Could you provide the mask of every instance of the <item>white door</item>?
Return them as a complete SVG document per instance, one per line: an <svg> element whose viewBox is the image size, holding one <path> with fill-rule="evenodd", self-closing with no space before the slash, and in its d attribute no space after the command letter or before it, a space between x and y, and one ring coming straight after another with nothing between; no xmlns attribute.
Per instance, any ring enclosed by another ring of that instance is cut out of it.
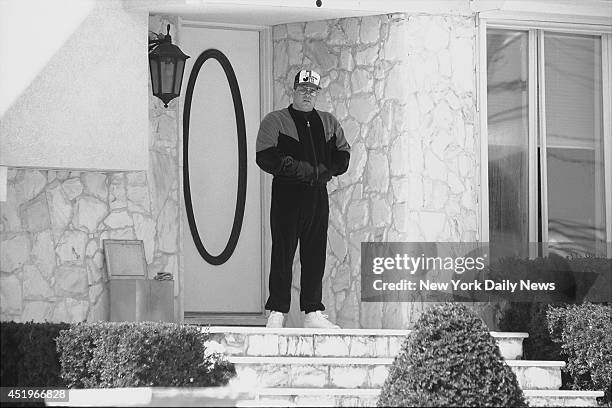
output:
<svg viewBox="0 0 612 408"><path fill-rule="evenodd" d="M190 75L199 57L205 50L218 49L228 60L235 74L242 102L246 132L246 196L243 219L238 240L232 255L223 264L215 265L207 262L198 250L189 224L184 197L182 209L183 222L184 308L186 320L219 324L260 324L264 311L264 274L262 264L262 230L260 172L255 162L255 142L260 120L260 35L258 31L209 28L184 23L180 35L181 50L191 57L187 60L181 93L184 108ZM209 58L200 66L193 90L189 112L188 153L189 186L193 216L201 242L207 253L215 257L221 254L228 244L234 221L238 197L239 153L235 107L227 75L218 59Z"/></svg>

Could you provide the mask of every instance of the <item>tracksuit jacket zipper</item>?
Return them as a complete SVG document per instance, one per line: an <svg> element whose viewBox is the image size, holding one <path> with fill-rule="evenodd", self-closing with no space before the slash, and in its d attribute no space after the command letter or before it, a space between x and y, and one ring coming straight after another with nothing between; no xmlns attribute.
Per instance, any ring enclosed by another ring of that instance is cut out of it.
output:
<svg viewBox="0 0 612 408"><path fill-rule="evenodd" d="M311 131L309 119L308 121L307 119L306 124L307 128L309 137L310 140L313 153L315 174L316 177L315 180L319 179L318 168L318 159L316 154L316 150L314 144ZM314 184L314 180L313 181L312 179L311 184L312 186Z"/></svg>

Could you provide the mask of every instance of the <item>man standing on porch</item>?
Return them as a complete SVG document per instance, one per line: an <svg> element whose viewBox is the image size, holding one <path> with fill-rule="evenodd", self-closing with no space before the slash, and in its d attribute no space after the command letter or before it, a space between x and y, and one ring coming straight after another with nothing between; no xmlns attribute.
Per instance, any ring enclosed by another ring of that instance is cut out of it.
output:
<svg viewBox="0 0 612 408"><path fill-rule="evenodd" d="M322 280L325 268L329 207L326 183L334 176L340 175L347 171L350 155L350 147L344 136L344 132L338 121L332 114L314 109L320 89L320 75L311 70L300 70L295 76L293 84L293 103L286 108L269 113L261 123L256 142L256 161L260 168L273 175L270 218L272 242L271 263L269 282L269 296L265 308L270 311L266 327L283 328L284 314L289 312L291 296L292 266L298 240L300 245L301 276L300 283L300 310L305 312L304 327L315 328L340 328L328 320L326 315L321 313L325 308L322 302Z"/></svg>

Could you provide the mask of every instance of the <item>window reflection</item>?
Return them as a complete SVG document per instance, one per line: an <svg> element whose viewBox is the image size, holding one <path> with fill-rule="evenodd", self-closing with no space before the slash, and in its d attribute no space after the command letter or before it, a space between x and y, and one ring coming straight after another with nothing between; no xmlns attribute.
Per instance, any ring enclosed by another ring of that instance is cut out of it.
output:
<svg viewBox="0 0 612 408"><path fill-rule="evenodd" d="M487 53L488 71L487 92L488 132L489 144L488 149L489 163L489 220L490 242L496 242L496 248L505 248L509 254L525 255L528 242L528 99L528 35L527 31L489 30L487 36Z"/></svg>
<svg viewBox="0 0 612 408"><path fill-rule="evenodd" d="M534 61L544 67L544 91L544 100L538 100L539 112L545 111L545 134L538 134L531 165L529 150L529 121L535 122L542 118L528 117L529 90L528 81L537 79L528 77L528 31L489 29L487 33L487 72L489 181L489 240L507 249L507 254L526 255L528 250L530 216L540 222L537 232L538 242L547 236L549 247L564 255L604 254L606 245L605 212L601 52L601 37L595 36L544 32L544 61ZM537 197L529 197L529 165L537 176ZM529 199L538 203L534 214L529 213ZM540 171L544 157L546 181L544 186ZM545 157L540 154L544 140L546 146ZM548 218L544 219L543 204Z"/></svg>
<svg viewBox="0 0 612 408"><path fill-rule="evenodd" d="M557 33L545 33L544 38L546 121L546 138L548 225L548 241L563 249L562 253L595 254L605 248L605 214L602 119L601 38L592 36ZM572 245L562 245L563 241Z"/></svg>

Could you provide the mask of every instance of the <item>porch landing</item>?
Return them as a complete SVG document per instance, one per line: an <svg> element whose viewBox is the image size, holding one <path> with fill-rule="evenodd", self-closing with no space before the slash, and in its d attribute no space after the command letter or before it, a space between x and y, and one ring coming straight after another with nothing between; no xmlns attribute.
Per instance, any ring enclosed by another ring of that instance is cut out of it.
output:
<svg viewBox="0 0 612 408"><path fill-rule="evenodd" d="M238 381L253 385L255 398L239 402L238 406L374 406L394 358L399 352L408 330L368 329L316 329L290 328L274 329L262 327L215 326L201 328L211 334L211 339L222 345L228 357L236 366ZM528 333L502 332L491 332L499 347L501 354L516 375L530 406L597 406L596 398L602 396L604 392L580 391L561 391L561 369L566 363L554 361L523 361L523 340L528 337Z"/></svg>
<svg viewBox="0 0 612 408"><path fill-rule="evenodd" d="M375 329L325 329L285 328L277 329L261 327L231 326L213 326L202 330L211 333L213 340L222 344L225 348L227 354L234 356L298 356L321 357L387 357L394 358L399 352L406 335L411 331L407 330ZM523 356L522 346L523 339L528 337L528 333L512 332L490 332L497 341L504 359L518 360Z"/></svg>

